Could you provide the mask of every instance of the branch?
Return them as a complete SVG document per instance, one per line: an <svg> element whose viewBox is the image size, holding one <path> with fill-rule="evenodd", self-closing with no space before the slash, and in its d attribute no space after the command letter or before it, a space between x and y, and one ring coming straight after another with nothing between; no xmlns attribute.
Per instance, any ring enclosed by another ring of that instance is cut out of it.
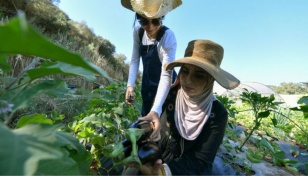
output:
<svg viewBox="0 0 308 176"><path fill-rule="evenodd" d="M4 89L7 90L11 87L23 76L25 72L35 66L40 59L41 58L34 58L30 64L21 72L20 71L19 75Z"/></svg>
<svg viewBox="0 0 308 176"><path fill-rule="evenodd" d="M301 128L298 124L287 116L283 114L282 113L275 110L269 110L271 111L279 114L280 115L281 115L296 125L308 138L308 133L306 132L305 131L305 130Z"/></svg>
<svg viewBox="0 0 308 176"><path fill-rule="evenodd" d="M16 6L12 0L11 1L11 2L14 7L17 13L18 10Z"/></svg>

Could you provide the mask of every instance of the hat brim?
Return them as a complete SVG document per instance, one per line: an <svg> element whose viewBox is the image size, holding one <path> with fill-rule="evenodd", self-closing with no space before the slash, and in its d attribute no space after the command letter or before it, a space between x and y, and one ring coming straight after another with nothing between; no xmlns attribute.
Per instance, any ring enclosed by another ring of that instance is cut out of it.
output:
<svg viewBox="0 0 308 176"><path fill-rule="evenodd" d="M152 6L146 6L138 1L125 0L121 0L121 2L122 6L142 16L147 18L152 19L158 18L164 16L168 13L176 8L182 4L182 0L173 0L169 2L170 1L163 1L161 2L157 1L158 3L162 3ZM151 0L147 0L149 1Z"/></svg>
<svg viewBox="0 0 308 176"><path fill-rule="evenodd" d="M122 6L132 11L134 11L132 6L130 0L121 0L121 2Z"/></svg>
<svg viewBox="0 0 308 176"><path fill-rule="evenodd" d="M209 63L205 63L200 61L201 60L194 59L194 57L185 57L172 62L168 64L164 65L165 70L171 70L175 67L179 67L183 65L184 64L189 64L197 66L203 69L213 76L214 79L223 87L227 89L233 89L237 87L240 83L240 81L235 77L231 74L224 70L219 67L219 68Z"/></svg>

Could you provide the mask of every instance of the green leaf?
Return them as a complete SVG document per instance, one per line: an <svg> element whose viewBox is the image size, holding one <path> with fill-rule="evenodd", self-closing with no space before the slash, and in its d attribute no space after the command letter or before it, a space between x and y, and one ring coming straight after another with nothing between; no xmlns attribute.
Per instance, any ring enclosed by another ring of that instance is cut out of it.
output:
<svg viewBox="0 0 308 176"><path fill-rule="evenodd" d="M122 164L128 164L128 162L131 166L132 164L135 165L137 167L142 165L142 164L138 156L136 156L132 155L128 157L119 162L117 162L116 161L115 166Z"/></svg>
<svg viewBox="0 0 308 176"><path fill-rule="evenodd" d="M60 46L56 45L49 41L42 35L37 32L27 23L23 13L19 13L18 17L12 19L7 23L0 26L0 40L1 38L0 47L0 54L12 55L17 54L38 56L44 58L51 59L59 61L79 67L81 67L90 71L98 74L106 78L111 82L113 81L107 74L104 70L94 64L87 59L83 59L80 55L70 52Z"/></svg>
<svg viewBox="0 0 308 176"><path fill-rule="evenodd" d="M223 143L223 146L229 151L231 151L233 148L232 144Z"/></svg>
<svg viewBox="0 0 308 176"><path fill-rule="evenodd" d="M106 138L101 136L104 136L102 134L98 134L93 137L91 139L90 143L93 144L97 144L101 146L104 146L106 141Z"/></svg>
<svg viewBox="0 0 308 176"><path fill-rule="evenodd" d="M143 132L143 130L138 128L130 128L125 130L125 135L126 139L127 139L133 143L136 143L138 139L142 136Z"/></svg>
<svg viewBox="0 0 308 176"><path fill-rule="evenodd" d="M274 126L276 127L277 123L278 125L277 119L273 118L271 120Z"/></svg>
<svg viewBox="0 0 308 176"><path fill-rule="evenodd" d="M101 124L103 123L103 119L101 118L100 114L91 114L91 115L84 117L84 119L79 122L84 122L86 126L88 123L93 124Z"/></svg>
<svg viewBox="0 0 308 176"><path fill-rule="evenodd" d="M264 138L261 139L261 144L267 148L271 153L275 153L275 150L269 141Z"/></svg>
<svg viewBox="0 0 308 176"><path fill-rule="evenodd" d="M258 113L258 117L263 118L268 117L270 115L270 111L267 110L267 111L262 112Z"/></svg>
<svg viewBox="0 0 308 176"><path fill-rule="evenodd" d="M271 155L273 159L273 163L277 165L283 165L281 164L285 165L287 160L285 158L285 153L283 151L279 151L277 152L271 153Z"/></svg>
<svg viewBox="0 0 308 176"><path fill-rule="evenodd" d="M53 124L52 120L47 118L47 115L43 114L32 114L34 115L23 116L19 119L17 123L16 128L19 128L28 124L34 123L39 124L51 124L49 125Z"/></svg>
<svg viewBox="0 0 308 176"><path fill-rule="evenodd" d="M88 175L89 173L90 166L92 162L91 152L90 154L90 152L86 150L84 146L80 144L78 140L72 136L64 132L59 131L59 132L56 133L57 140L60 146L65 147L69 152L69 157L71 157L76 163L78 167L79 173L82 175Z"/></svg>
<svg viewBox="0 0 308 176"><path fill-rule="evenodd" d="M292 164L292 165L297 163L299 162L295 160L291 160L287 158L283 160L286 165Z"/></svg>
<svg viewBox="0 0 308 176"><path fill-rule="evenodd" d="M122 121L121 118L116 115L115 119L114 117L114 121L115 121L117 126L120 126Z"/></svg>
<svg viewBox="0 0 308 176"><path fill-rule="evenodd" d="M123 105L121 106L114 107L111 109L115 112L114 113L121 115L123 114Z"/></svg>
<svg viewBox="0 0 308 176"><path fill-rule="evenodd" d="M271 94L269 98L269 102L271 102L275 100L275 98L274 94Z"/></svg>
<svg viewBox="0 0 308 176"><path fill-rule="evenodd" d="M115 96L114 95L110 95L110 94L105 93L102 95L102 99L111 101L114 100L115 100Z"/></svg>
<svg viewBox="0 0 308 176"><path fill-rule="evenodd" d="M293 172L294 173L298 173L298 169L294 167L291 167L287 165L285 166L286 168L287 169Z"/></svg>
<svg viewBox="0 0 308 176"><path fill-rule="evenodd" d="M298 111L302 111L304 115L304 118L308 118L308 105L302 105L302 106L290 108L290 110Z"/></svg>
<svg viewBox="0 0 308 176"><path fill-rule="evenodd" d="M99 98L95 98L95 96L88 104L89 107L94 107L101 103L102 102Z"/></svg>
<svg viewBox="0 0 308 176"><path fill-rule="evenodd" d="M26 107L31 98L40 93L45 93L54 96L58 97L62 97L64 94L68 92L68 89L66 84L63 80L59 79L54 79L56 80L46 80L26 90L18 92L16 95L9 95L14 97L13 98L7 97L12 104L14 104L13 111L17 110L19 108Z"/></svg>
<svg viewBox="0 0 308 176"><path fill-rule="evenodd" d="M70 152L62 145L66 142L59 142L57 132L60 126L52 125L54 126L46 125L30 124L16 130L12 131L6 127L0 124L0 136L1 140L0 144L0 148L6 150L0 150L0 157L2 158L0 161L0 175L66 175L64 174L79 175L81 173L75 160L70 157Z"/></svg>
<svg viewBox="0 0 308 176"><path fill-rule="evenodd" d="M277 141L279 141L279 139L271 134L267 131L265 131L267 136L271 137L272 138Z"/></svg>
<svg viewBox="0 0 308 176"><path fill-rule="evenodd" d="M119 143L106 146L107 147L103 148L103 153L105 157L110 158L114 158L120 156L118 155L123 155L124 151L124 147L120 141Z"/></svg>
<svg viewBox="0 0 308 176"><path fill-rule="evenodd" d="M77 75L85 77L88 81L93 82L96 80L94 73L81 67L77 67L72 65L60 62L50 63L52 62L46 61L48 64L43 65L39 68L32 69L28 70L27 71L28 76L33 80L41 77L58 74L75 75Z"/></svg>
<svg viewBox="0 0 308 176"><path fill-rule="evenodd" d="M137 158L139 162L137 163L141 164L138 156L137 145L137 140L142 136L143 132L143 130L138 128L130 128L125 130L125 136L127 140L131 141L132 145L132 150L130 158L131 156L133 159ZM128 158L125 159L129 160Z"/></svg>
<svg viewBox="0 0 308 176"><path fill-rule="evenodd" d="M297 103L299 104L303 104L308 105L308 96L304 96L300 98Z"/></svg>
<svg viewBox="0 0 308 176"><path fill-rule="evenodd" d="M1 68L4 73L11 71L9 70L11 70L11 66L8 64L7 59L4 55L0 54L0 70Z"/></svg>
<svg viewBox="0 0 308 176"><path fill-rule="evenodd" d="M258 152L256 152L249 148L247 152L246 151L246 156L249 161L253 163L261 163L262 161L261 159L264 157Z"/></svg>

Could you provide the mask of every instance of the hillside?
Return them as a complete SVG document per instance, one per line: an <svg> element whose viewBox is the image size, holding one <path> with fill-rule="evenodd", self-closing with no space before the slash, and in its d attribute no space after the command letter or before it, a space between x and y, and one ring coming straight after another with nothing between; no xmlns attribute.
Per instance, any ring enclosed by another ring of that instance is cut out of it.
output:
<svg viewBox="0 0 308 176"><path fill-rule="evenodd" d="M125 55L115 53L116 47L108 40L101 36L97 36L85 23L72 21L67 14L60 10L57 6L53 4L57 0L14 0L6 1L0 0L0 18L2 22L16 16L18 11L22 11L24 12L29 23L35 27L42 34L53 42L69 50L77 53L81 55L85 58L89 58L94 64L104 69L111 78L120 81L127 81L129 65L125 63L126 57ZM10 64L15 67L10 76L15 76L29 64L31 60L31 57L17 56L10 58ZM74 85L90 87L94 87L98 85L106 85L109 83L103 78L98 77L97 81L94 84L85 82L84 80L80 78L68 79L67 82Z"/></svg>

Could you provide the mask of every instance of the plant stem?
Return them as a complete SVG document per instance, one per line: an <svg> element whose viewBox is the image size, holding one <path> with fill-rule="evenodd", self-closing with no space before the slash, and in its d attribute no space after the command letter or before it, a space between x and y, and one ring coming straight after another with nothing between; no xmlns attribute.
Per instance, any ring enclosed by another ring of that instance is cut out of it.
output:
<svg viewBox="0 0 308 176"><path fill-rule="evenodd" d="M297 126L308 138L308 133L306 132L305 131L305 130L301 128L298 124L287 116L283 114L280 112L274 110L270 110L281 115L290 121L296 125L294 126Z"/></svg>
<svg viewBox="0 0 308 176"><path fill-rule="evenodd" d="M27 70L35 66L40 59L41 58L35 57L37 58L34 58L30 64L21 72L19 74L6 88L5 86L5 90L7 90L17 82L24 74Z"/></svg>
<svg viewBox="0 0 308 176"><path fill-rule="evenodd" d="M255 130L256 128L256 124L254 127L246 138L244 142L242 144L239 149L240 149L241 152L242 150L242 148L244 145L248 140Z"/></svg>

